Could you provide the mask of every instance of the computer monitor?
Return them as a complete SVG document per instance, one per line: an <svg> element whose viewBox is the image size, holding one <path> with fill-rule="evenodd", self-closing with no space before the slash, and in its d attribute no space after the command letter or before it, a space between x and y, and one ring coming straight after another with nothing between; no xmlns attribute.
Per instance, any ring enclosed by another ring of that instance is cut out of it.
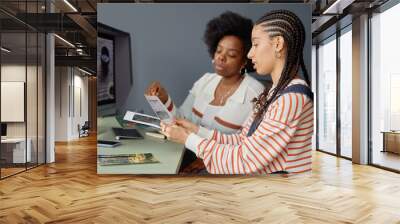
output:
<svg viewBox="0 0 400 224"><path fill-rule="evenodd" d="M97 54L97 78L98 86L97 84L98 108L98 116L114 115L120 113L119 109L124 105L133 83L132 72L131 43L131 37L129 33L122 31L110 26L98 22Z"/></svg>
<svg viewBox="0 0 400 224"><path fill-rule="evenodd" d="M114 38L111 36L103 34L99 34L97 38L97 44L98 48L97 57L97 77L98 81L97 90L97 97L98 105L115 104L116 100L115 89L115 68L114 66L115 62L114 53Z"/></svg>
<svg viewBox="0 0 400 224"><path fill-rule="evenodd" d="M1 137L6 137L7 135L7 124L5 123L1 123Z"/></svg>

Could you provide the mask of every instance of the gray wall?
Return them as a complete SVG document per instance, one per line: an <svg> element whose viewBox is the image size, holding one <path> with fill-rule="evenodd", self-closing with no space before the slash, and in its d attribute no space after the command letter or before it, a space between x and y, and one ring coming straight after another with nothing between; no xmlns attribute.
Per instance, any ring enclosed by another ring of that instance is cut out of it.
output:
<svg viewBox="0 0 400 224"><path fill-rule="evenodd" d="M261 3L211 4L206 3L194 4L117 4L103 3L98 5L98 21L131 34L133 85L130 91L129 96L120 111L130 110L151 113L151 110L143 96L144 91L151 81L158 80L163 84L177 105L181 104L195 81L206 72L212 72L211 59L207 52L207 48L202 39L207 22L211 19L228 10L234 11L255 21L264 14L269 11L277 9L288 9L297 14L304 23L306 30L306 42L304 54L305 62L309 72L311 72L311 6L307 4L265 4Z"/></svg>

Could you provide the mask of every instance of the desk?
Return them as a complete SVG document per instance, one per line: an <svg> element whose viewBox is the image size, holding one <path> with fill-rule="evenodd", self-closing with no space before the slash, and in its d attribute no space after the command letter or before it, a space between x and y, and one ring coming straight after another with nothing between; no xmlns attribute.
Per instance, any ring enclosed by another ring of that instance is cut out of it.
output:
<svg viewBox="0 0 400 224"><path fill-rule="evenodd" d="M383 151L381 152L390 152L400 154L400 131L384 131L380 133L383 133Z"/></svg>
<svg viewBox="0 0 400 224"><path fill-rule="evenodd" d="M28 143L25 151L25 138L7 138L5 139L1 139L2 149L2 157L5 158L5 159L7 163L20 163L31 162L31 145L32 143L30 138L27 138L26 140ZM9 146L13 146L14 147L9 147ZM24 160L27 158L27 161Z"/></svg>
<svg viewBox="0 0 400 224"><path fill-rule="evenodd" d="M112 155L121 154L144 153L152 153L153 155L160 163L148 164L124 165L101 166L100 164L97 164L97 173L100 174L178 174L184 151L184 146L180 144L174 143L167 140L152 137L145 135L145 129L141 128L137 128L144 137L144 139L137 139L121 140L122 145L112 148L98 147L97 151L98 155ZM98 140L115 140L115 136L112 130L112 127L121 127L115 118L116 117L107 117L103 118L98 118Z"/></svg>

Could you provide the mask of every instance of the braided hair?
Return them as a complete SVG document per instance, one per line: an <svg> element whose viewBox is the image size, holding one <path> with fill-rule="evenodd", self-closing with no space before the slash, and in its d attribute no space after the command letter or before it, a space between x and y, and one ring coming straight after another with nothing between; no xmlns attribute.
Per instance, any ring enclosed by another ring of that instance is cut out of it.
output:
<svg viewBox="0 0 400 224"><path fill-rule="evenodd" d="M304 79L309 86L310 84L308 74L304 62L303 55L303 51L305 40L305 31L304 26L299 18L292 12L285 10L275 10L266 14L256 21L255 25L260 25L269 36L271 38L278 36L282 36L287 46L287 51L285 63L279 80L270 97L268 97L269 89L264 90L255 101L255 116L259 119L267 110L269 105L279 96L278 94L287 87L290 82L295 78L300 68L302 69Z"/></svg>

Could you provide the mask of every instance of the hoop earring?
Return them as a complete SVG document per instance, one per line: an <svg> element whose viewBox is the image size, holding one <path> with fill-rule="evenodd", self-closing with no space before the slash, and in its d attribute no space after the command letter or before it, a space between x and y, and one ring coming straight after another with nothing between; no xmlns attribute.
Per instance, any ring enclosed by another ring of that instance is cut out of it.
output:
<svg viewBox="0 0 400 224"><path fill-rule="evenodd" d="M244 66L242 69L241 67L240 74L243 75L248 72L247 71L247 70Z"/></svg>

